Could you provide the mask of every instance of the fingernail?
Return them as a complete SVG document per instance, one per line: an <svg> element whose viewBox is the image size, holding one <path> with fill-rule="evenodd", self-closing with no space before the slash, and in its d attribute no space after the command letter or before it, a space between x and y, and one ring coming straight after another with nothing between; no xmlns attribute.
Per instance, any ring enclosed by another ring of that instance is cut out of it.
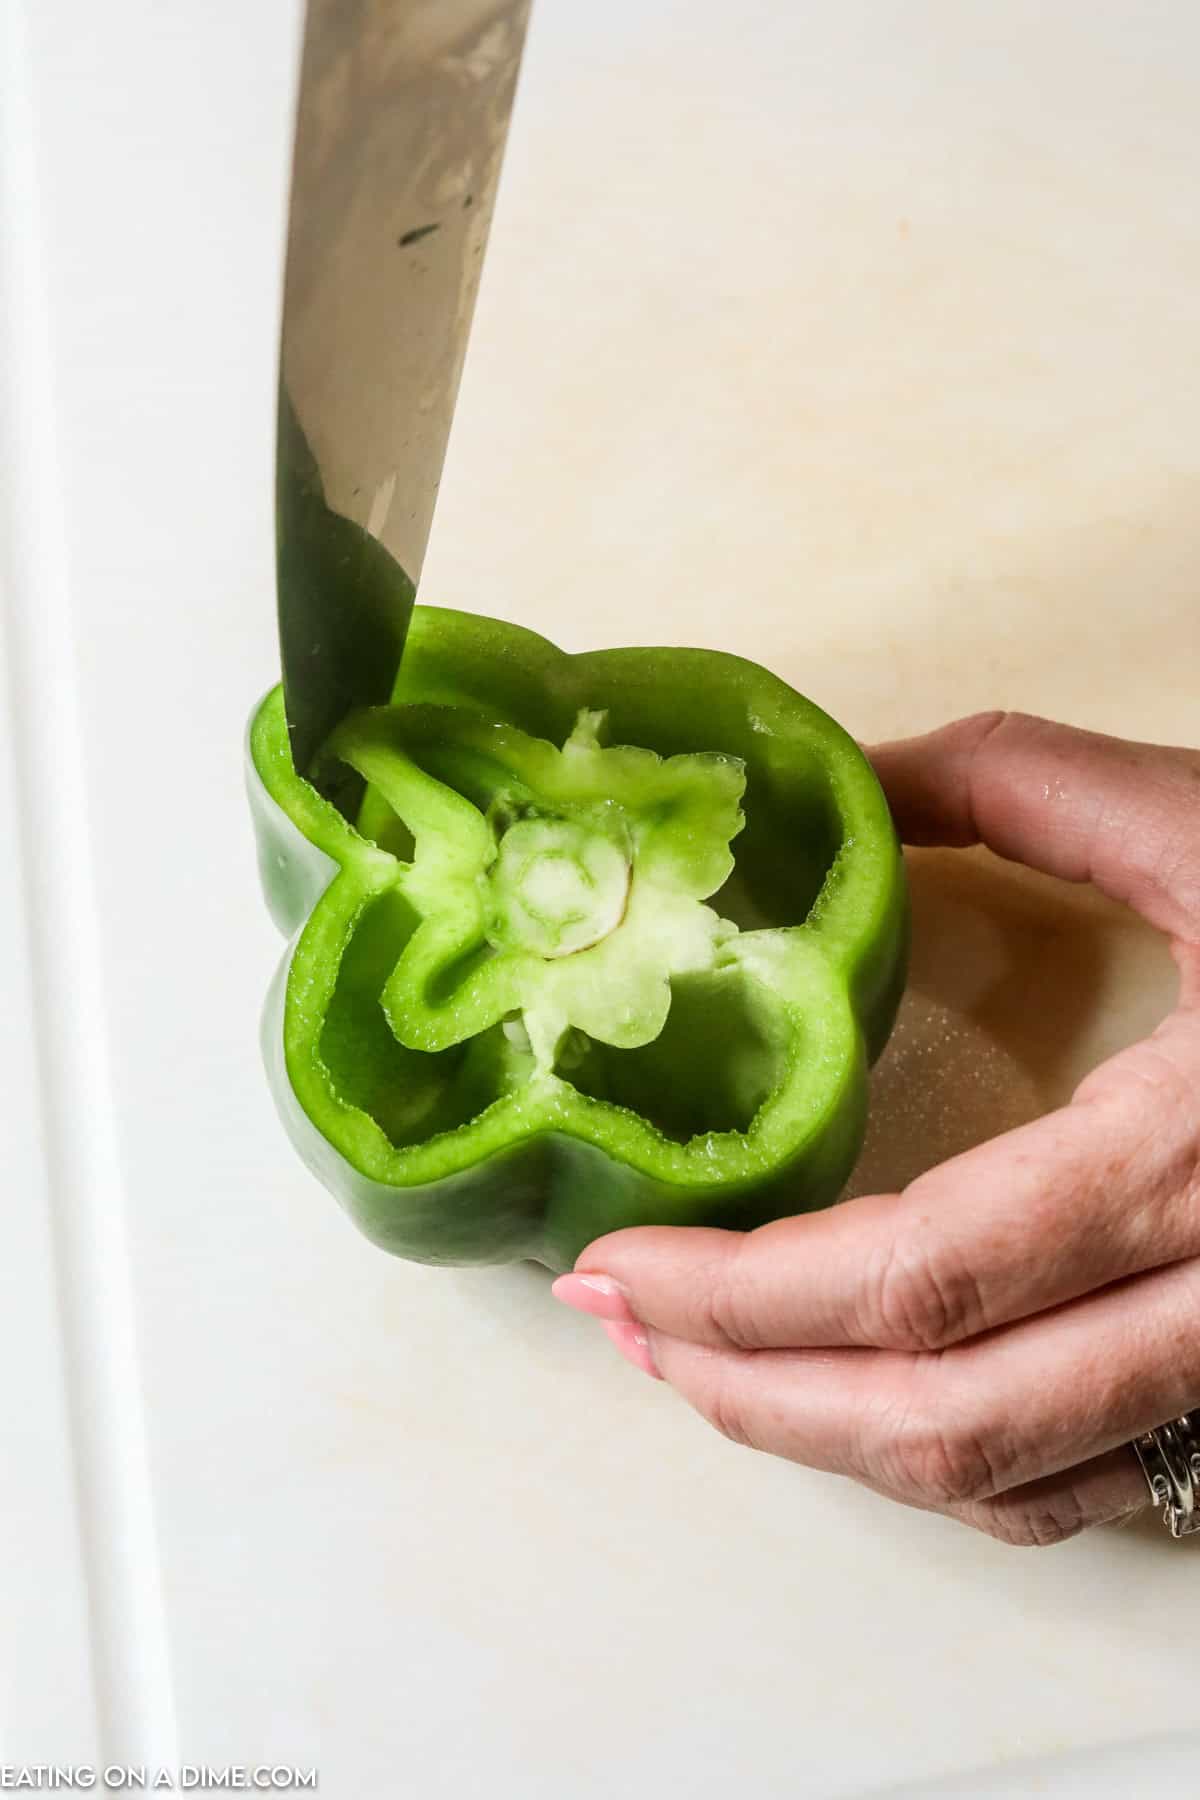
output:
<svg viewBox="0 0 1200 1800"><path fill-rule="evenodd" d="M561 1275L553 1284L551 1291L556 1299L590 1316L620 1324L631 1325L637 1322L619 1283L605 1274L572 1274Z"/></svg>
<svg viewBox="0 0 1200 1800"><path fill-rule="evenodd" d="M603 1329L619 1353L636 1368L656 1380L662 1379L653 1357L647 1332L641 1325L606 1321L603 1325Z"/></svg>

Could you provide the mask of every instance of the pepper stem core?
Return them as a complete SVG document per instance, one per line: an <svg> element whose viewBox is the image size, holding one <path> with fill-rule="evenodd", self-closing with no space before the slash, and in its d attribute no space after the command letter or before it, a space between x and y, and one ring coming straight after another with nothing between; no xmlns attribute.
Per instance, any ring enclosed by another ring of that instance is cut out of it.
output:
<svg viewBox="0 0 1200 1800"><path fill-rule="evenodd" d="M490 940L496 947L525 949L549 961L568 956L601 942L623 923L631 884L631 859L611 837L580 820L550 817L530 817L517 821L504 833L488 877L492 903Z"/></svg>

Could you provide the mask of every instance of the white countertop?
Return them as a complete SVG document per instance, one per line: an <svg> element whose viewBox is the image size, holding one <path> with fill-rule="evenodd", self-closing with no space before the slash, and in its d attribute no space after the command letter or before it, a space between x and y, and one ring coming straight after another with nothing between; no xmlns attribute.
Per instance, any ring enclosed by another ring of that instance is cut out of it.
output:
<svg viewBox="0 0 1200 1800"><path fill-rule="evenodd" d="M294 1L6 0L27 42L5 85L14 133L35 118L33 173L17 169L4 218L1 550L9 675L22 692L0 763L0 828L14 849L0 875L0 924L21 953L0 1030L9 1189L0 1227L0 1348L8 1367L0 1528L0 1760L316 1763L328 1800L377 1796L810 1795L824 1800L1030 1756L1180 1731L1196 1718L1195 1652L1167 1628L1197 1565L1148 1521L1042 1554L1015 1552L828 1479L733 1448L615 1358L594 1327L554 1306L534 1269L435 1272L388 1259L361 1240L287 1148L258 1070L257 1012L280 947L259 903L239 773L244 716L275 673L270 472L278 285L298 8ZM1195 352L1200 269L1200 16L1187 0L921 0L727 8L708 0L540 0L423 595L523 621L567 645L697 641L764 660L869 740L1001 704L1156 740L1200 741L1200 361ZM878 1082L875 1127L859 1185L884 1184L1063 1097L1081 1071L1159 1017L1174 990L1161 946L1114 910L974 857L917 859L914 989Z"/></svg>

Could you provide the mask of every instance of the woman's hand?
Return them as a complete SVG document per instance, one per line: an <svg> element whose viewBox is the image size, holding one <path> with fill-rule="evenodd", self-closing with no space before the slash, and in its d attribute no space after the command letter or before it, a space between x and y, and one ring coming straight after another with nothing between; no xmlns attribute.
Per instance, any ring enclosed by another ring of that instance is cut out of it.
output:
<svg viewBox="0 0 1200 1800"><path fill-rule="evenodd" d="M1065 1108L933 1168L899 1194L872 1196L740 1234L704 1229L648 1228L617 1232L592 1244L555 1294L601 1319L627 1357L665 1380L731 1440L855 1479L896 1500L946 1513L1012 1544L1049 1544L1142 1507L1148 1495L1129 1440L1200 1404L1200 753L1122 742L1014 714L968 718L929 736L880 748L872 757L906 842L989 846L1001 855L1074 882L1086 881L1133 908L1170 939L1182 979L1178 1008L1152 1035L1091 1073Z"/></svg>

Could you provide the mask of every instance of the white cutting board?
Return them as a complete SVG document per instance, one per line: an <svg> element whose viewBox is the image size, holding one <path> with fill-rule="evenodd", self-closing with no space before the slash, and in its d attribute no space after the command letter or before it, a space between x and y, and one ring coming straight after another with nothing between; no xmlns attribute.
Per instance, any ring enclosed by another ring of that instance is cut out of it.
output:
<svg viewBox="0 0 1200 1800"><path fill-rule="evenodd" d="M0 929L10 952L0 1030L6 1193L0 1213L0 1350L5 1366L0 1535L0 1760L318 1764L328 1800L378 1796L840 1795L1190 1727L1197 1706L1195 1637L1171 1626L1194 1596L1200 1565L1149 1521L1041 1554L1015 1552L824 1478L732 1448L614 1357L594 1327L554 1306L533 1269L436 1273L389 1260L363 1243L289 1152L259 1076L256 1014L279 947L259 905L239 779L243 718L273 676L271 443L278 288L298 10L294 0L2 0L6 129L0 533L12 723L0 760ZM1014 705L1125 734L1200 742L1199 14L1189 0L842 0L835 6L701 0L540 0L425 587L427 598L515 617L573 646L691 640L768 661L867 739L929 726L974 707ZM884 1067L863 1183L885 1183L1064 1096L1081 1071L1160 1017L1173 989L1162 948L1114 912L974 858L919 859L914 991Z"/></svg>

